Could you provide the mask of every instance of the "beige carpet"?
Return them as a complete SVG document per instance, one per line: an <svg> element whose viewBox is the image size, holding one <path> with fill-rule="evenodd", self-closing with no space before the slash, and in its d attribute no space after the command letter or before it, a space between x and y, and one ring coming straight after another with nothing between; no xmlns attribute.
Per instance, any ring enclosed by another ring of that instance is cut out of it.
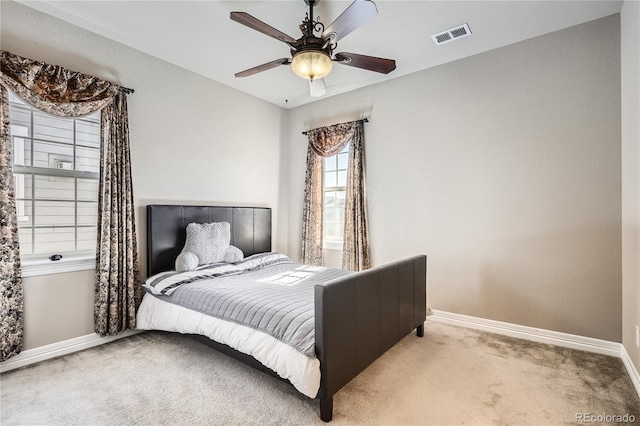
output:
<svg viewBox="0 0 640 426"><path fill-rule="evenodd" d="M635 416L635 424L640 424L640 401L620 359L544 345L428 321L423 339L411 334L335 395L333 424L435 425L550 425L579 423L580 418L598 420L598 416ZM2 425L201 425L321 424L317 401L306 398L285 383L252 369L185 336L149 332L0 375L0 421Z"/></svg>

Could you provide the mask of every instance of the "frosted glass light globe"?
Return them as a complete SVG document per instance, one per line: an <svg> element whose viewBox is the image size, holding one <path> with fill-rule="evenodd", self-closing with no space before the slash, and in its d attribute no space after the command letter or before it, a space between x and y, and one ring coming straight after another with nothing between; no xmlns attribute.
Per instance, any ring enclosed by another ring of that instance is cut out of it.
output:
<svg viewBox="0 0 640 426"><path fill-rule="evenodd" d="M290 66L295 74L303 78L311 80L322 78L329 74L332 69L332 60L324 51L311 50L300 52L294 55Z"/></svg>

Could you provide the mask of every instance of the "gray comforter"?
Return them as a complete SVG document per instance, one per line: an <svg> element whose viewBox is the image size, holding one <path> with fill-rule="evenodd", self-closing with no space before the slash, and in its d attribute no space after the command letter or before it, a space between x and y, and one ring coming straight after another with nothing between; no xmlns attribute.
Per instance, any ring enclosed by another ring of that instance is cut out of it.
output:
<svg viewBox="0 0 640 426"><path fill-rule="evenodd" d="M338 269L313 267L292 263L290 259L283 255L275 253L253 255L239 264L225 265L215 265L202 270L179 274L170 273L150 278L145 285L146 290L165 301L215 317L245 325L266 333L287 344L309 357L315 357L314 312L314 286L351 273ZM162 294L163 280L171 289L170 295Z"/></svg>

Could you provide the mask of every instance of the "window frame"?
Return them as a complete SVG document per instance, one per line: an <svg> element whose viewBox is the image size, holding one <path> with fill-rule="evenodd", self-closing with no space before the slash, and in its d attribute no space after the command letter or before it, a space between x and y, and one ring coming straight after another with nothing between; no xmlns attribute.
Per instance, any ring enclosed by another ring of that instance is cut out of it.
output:
<svg viewBox="0 0 640 426"><path fill-rule="evenodd" d="M97 233L98 222L93 225L81 224L79 211L82 204L95 204L97 209L99 187L96 191L94 200L79 198L79 185L81 180L99 181L99 172L78 170L79 156L78 150L88 149L97 151L99 157L100 148L78 139L78 122L90 123L90 126L100 125L99 111L88 116L76 117L63 117L49 116L53 118L72 122L72 138L70 142L40 137L34 134L35 125L34 114L49 115L26 103L14 94L10 93L9 109L18 110L29 115L29 126L13 122L9 119L10 128L22 126L28 129L28 135L11 135L12 147L16 146L16 138L22 139L24 144L29 144L30 157L28 161L29 165L11 164L15 187L19 176L31 177L31 189L23 191L23 197L14 199L17 207L20 202L31 203L31 223L28 228L31 232L31 247L35 249L36 229L55 229L56 225L37 225L36 218L36 202L60 202L73 203L73 225L60 225L61 228L73 229L73 240L74 250L56 250L52 252L21 254L22 277L26 277L78 271L95 269L96 261L96 248L88 249L78 249L78 231L83 228L95 228ZM71 169L33 166L34 160L34 147L37 142L54 144L60 147L65 146L72 149L71 161L73 165ZM73 179L73 198L36 197L36 180L38 176L57 177ZM49 258L53 254L63 254L62 259L54 261ZM14 156L18 154L14 148ZM18 229L22 229L18 221ZM23 152L28 148L23 146ZM100 137L99 130L96 136ZM90 132L95 136L96 132Z"/></svg>

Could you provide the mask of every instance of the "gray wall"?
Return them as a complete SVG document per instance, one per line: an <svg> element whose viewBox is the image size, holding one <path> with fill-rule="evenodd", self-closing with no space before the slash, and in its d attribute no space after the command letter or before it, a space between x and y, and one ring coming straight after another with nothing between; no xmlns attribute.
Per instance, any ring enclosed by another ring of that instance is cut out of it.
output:
<svg viewBox="0 0 640 426"><path fill-rule="evenodd" d="M617 15L287 111L12 2L1 1L1 49L103 77L137 90L129 99L135 198L141 255L144 251L144 205L153 202L174 202L267 205L274 208L275 248L299 258L302 196L306 142L300 131L321 125L369 116L366 145L373 262L379 264L420 252L429 255L428 299L432 308L615 341L622 341L620 108L620 29ZM90 271L25 279L26 349L91 333L93 280ZM626 321L638 321L638 279L625 281L625 294L635 295L635 301L625 303ZM637 13L625 4L628 18L637 29ZM640 160L631 170L638 174ZM637 107L626 111L637 116ZM248 127L245 117L255 118ZM637 149L637 137L629 145Z"/></svg>
<svg viewBox="0 0 640 426"><path fill-rule="evenodd" d="M136 89L128 99L138 238L142 271L146 271L145 248L145 205L154 202L225 204L269 206L274 209L274 248L286 252L286 236L279 232L279 189L280 139L283 114L282 109L185 70L11 1L1 1L1 48L19 55L41 60L100 77ZM87 334L93 332L93 275L90 270L76 273L59 274L25 279L25 350Z"/></svg>
<svg viewBox="0 0 640 426"><path fill-rule="evenodd" d="M635 326L640 326L640 76L640 3L636 1L625 1L621 13L621 41L622 116L622 285L623 308L622 313L622 342L639 372L640 370L640 350L635 345Z"/></svg>
<svg viewBox="0 0 640 426"><path fill-rule="evenodd" d="M368 202L373 263L377 265L416 253L428 254L428 303L434 309L621 342L620 101L620 37L619 14L342 95L290 110L289 115L289 254L299 256L306 140L299 132L314 127L368 116L371 122L365 125Z"/></svg>

